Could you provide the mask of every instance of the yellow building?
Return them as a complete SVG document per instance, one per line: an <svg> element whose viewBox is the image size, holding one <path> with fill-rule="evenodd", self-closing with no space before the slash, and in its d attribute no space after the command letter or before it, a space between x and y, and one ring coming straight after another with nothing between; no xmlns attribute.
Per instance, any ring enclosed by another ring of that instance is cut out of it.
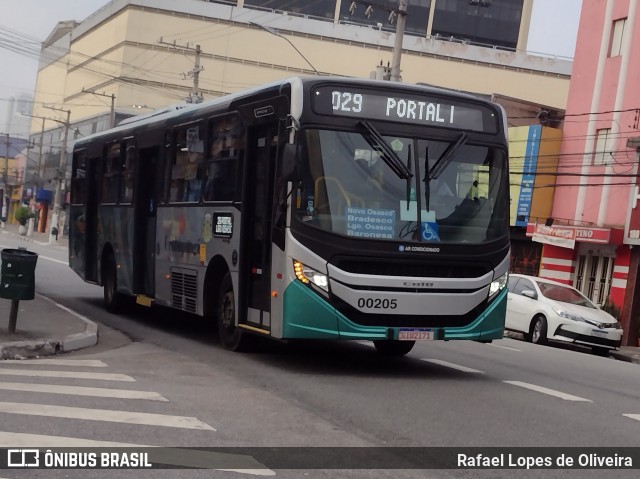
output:
<svg viewBox="0 0 640 479"><path fill-rule="evenodd" d="M367 18L362 14L345 15L350 3L343 0L326 0L319 2L283 2L288 5L302 5L287 11L260 7L261 2L245 0L227 1L114 0L80 23L62 22L46 41L42 51L35 98L34 115L64 120L64 113L43 109L45 104L71 111L71 123L104 115L104 120L91 122L81 128L79 134L84 135L108 126L115 114L137 114L184 101L187 97L208 99L288 76L322 74L338 76L370 77L381 63L385 65L392 63L396 35L389 23L354 24ZM402 41L401 74L403 82L429 84L486 95L525 100L560 110L565 108L572 61L564 59L531 55L525 50L532 0L522 0L517 11L499 12L500 4L496 3L485 9L459 1L460 8L476 9L478 28L488 21L494 26L504 24L502 17L518 14L517 22L511 24L514 48L471 41L464 36L443 37L437 27L446 2L411 2L407 31ZM323 17L303 14L303 5L325 5ZM36 117L32 126L32 135L40 131L40 121ZM56 127L55 122L47 122L47 128ZM373 15L388 15L378 10ZM474 13L464 10L461 15Z"/></svg>

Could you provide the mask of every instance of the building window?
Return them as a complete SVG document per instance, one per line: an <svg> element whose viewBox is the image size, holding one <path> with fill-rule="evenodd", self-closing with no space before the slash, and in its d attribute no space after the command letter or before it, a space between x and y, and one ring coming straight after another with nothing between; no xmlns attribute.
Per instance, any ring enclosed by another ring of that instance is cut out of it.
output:
<svg viewBox="0 0 640 479"><path fill-rule="evenodd" d="M598 129L596 133L596 142L594 151L593 156L593 165L604 165L608 164L608 160L611 155L611 131L610 127L605 129Z"/></svg>
<svg viewBox="0 0 640 479"><path fill-rule="evenodd" d="M610 57L620 56L622 52L622 45L626 23L626 18L614 21L611 37L609 56Z"/></svg>

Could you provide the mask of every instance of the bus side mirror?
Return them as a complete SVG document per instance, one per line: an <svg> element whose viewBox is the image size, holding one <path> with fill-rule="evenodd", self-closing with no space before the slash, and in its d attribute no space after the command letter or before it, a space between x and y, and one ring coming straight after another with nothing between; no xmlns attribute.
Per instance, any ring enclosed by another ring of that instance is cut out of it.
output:
<svg viewBox="0 0 640 479"><path fill-rule="evenodd" d="M295 175L296 171L296 145L291 144L287 143L288 144L284 144L284 148L282 156L281 173L282 178L284 181L288 181L292 180Z"/></svg>

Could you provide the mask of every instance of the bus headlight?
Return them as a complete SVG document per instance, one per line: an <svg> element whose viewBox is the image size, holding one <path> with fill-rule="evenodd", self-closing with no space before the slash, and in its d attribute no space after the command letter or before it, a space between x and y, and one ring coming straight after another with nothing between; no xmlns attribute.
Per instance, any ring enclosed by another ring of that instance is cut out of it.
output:
<svg viewBox="0 0 640 479"><path fill-rule="evenodd" d="M490 283L489 294L488 299L490 300L499 292L506 287L508 280L508 273L506 273L501 276Z"/></svg>
<svg viewBox="0 0 640 479"><path fill-rule="evenodd" d="M298 261L294 260L294 271L297 279L306 284L318 287L326 293L328 293L328 280L327 275L321 273L305 265Z"/></svg>

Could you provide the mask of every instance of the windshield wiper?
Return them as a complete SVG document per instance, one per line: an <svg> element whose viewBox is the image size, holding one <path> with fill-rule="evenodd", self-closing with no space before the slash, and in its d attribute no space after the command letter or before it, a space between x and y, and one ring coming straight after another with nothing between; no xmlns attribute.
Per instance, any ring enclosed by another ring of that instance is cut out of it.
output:
<svg viewBox="0 0 640 479"><path fill-rule="evenodd" d="M464 131L455 143L452 142L439 157L429 172L430 179L437 179L444 169L445 169L455 156L468 140L468 134Z"/></svg>
<svg viewBox="0 0 640 479"><path fill-rule="evenodd" d="M373 149L378 152L383 160L400 179L410 180L413 176L410 170L402 161L375 128L375 127L366 121L360 121L358 124L364 128L363 136Z"/></svg>

